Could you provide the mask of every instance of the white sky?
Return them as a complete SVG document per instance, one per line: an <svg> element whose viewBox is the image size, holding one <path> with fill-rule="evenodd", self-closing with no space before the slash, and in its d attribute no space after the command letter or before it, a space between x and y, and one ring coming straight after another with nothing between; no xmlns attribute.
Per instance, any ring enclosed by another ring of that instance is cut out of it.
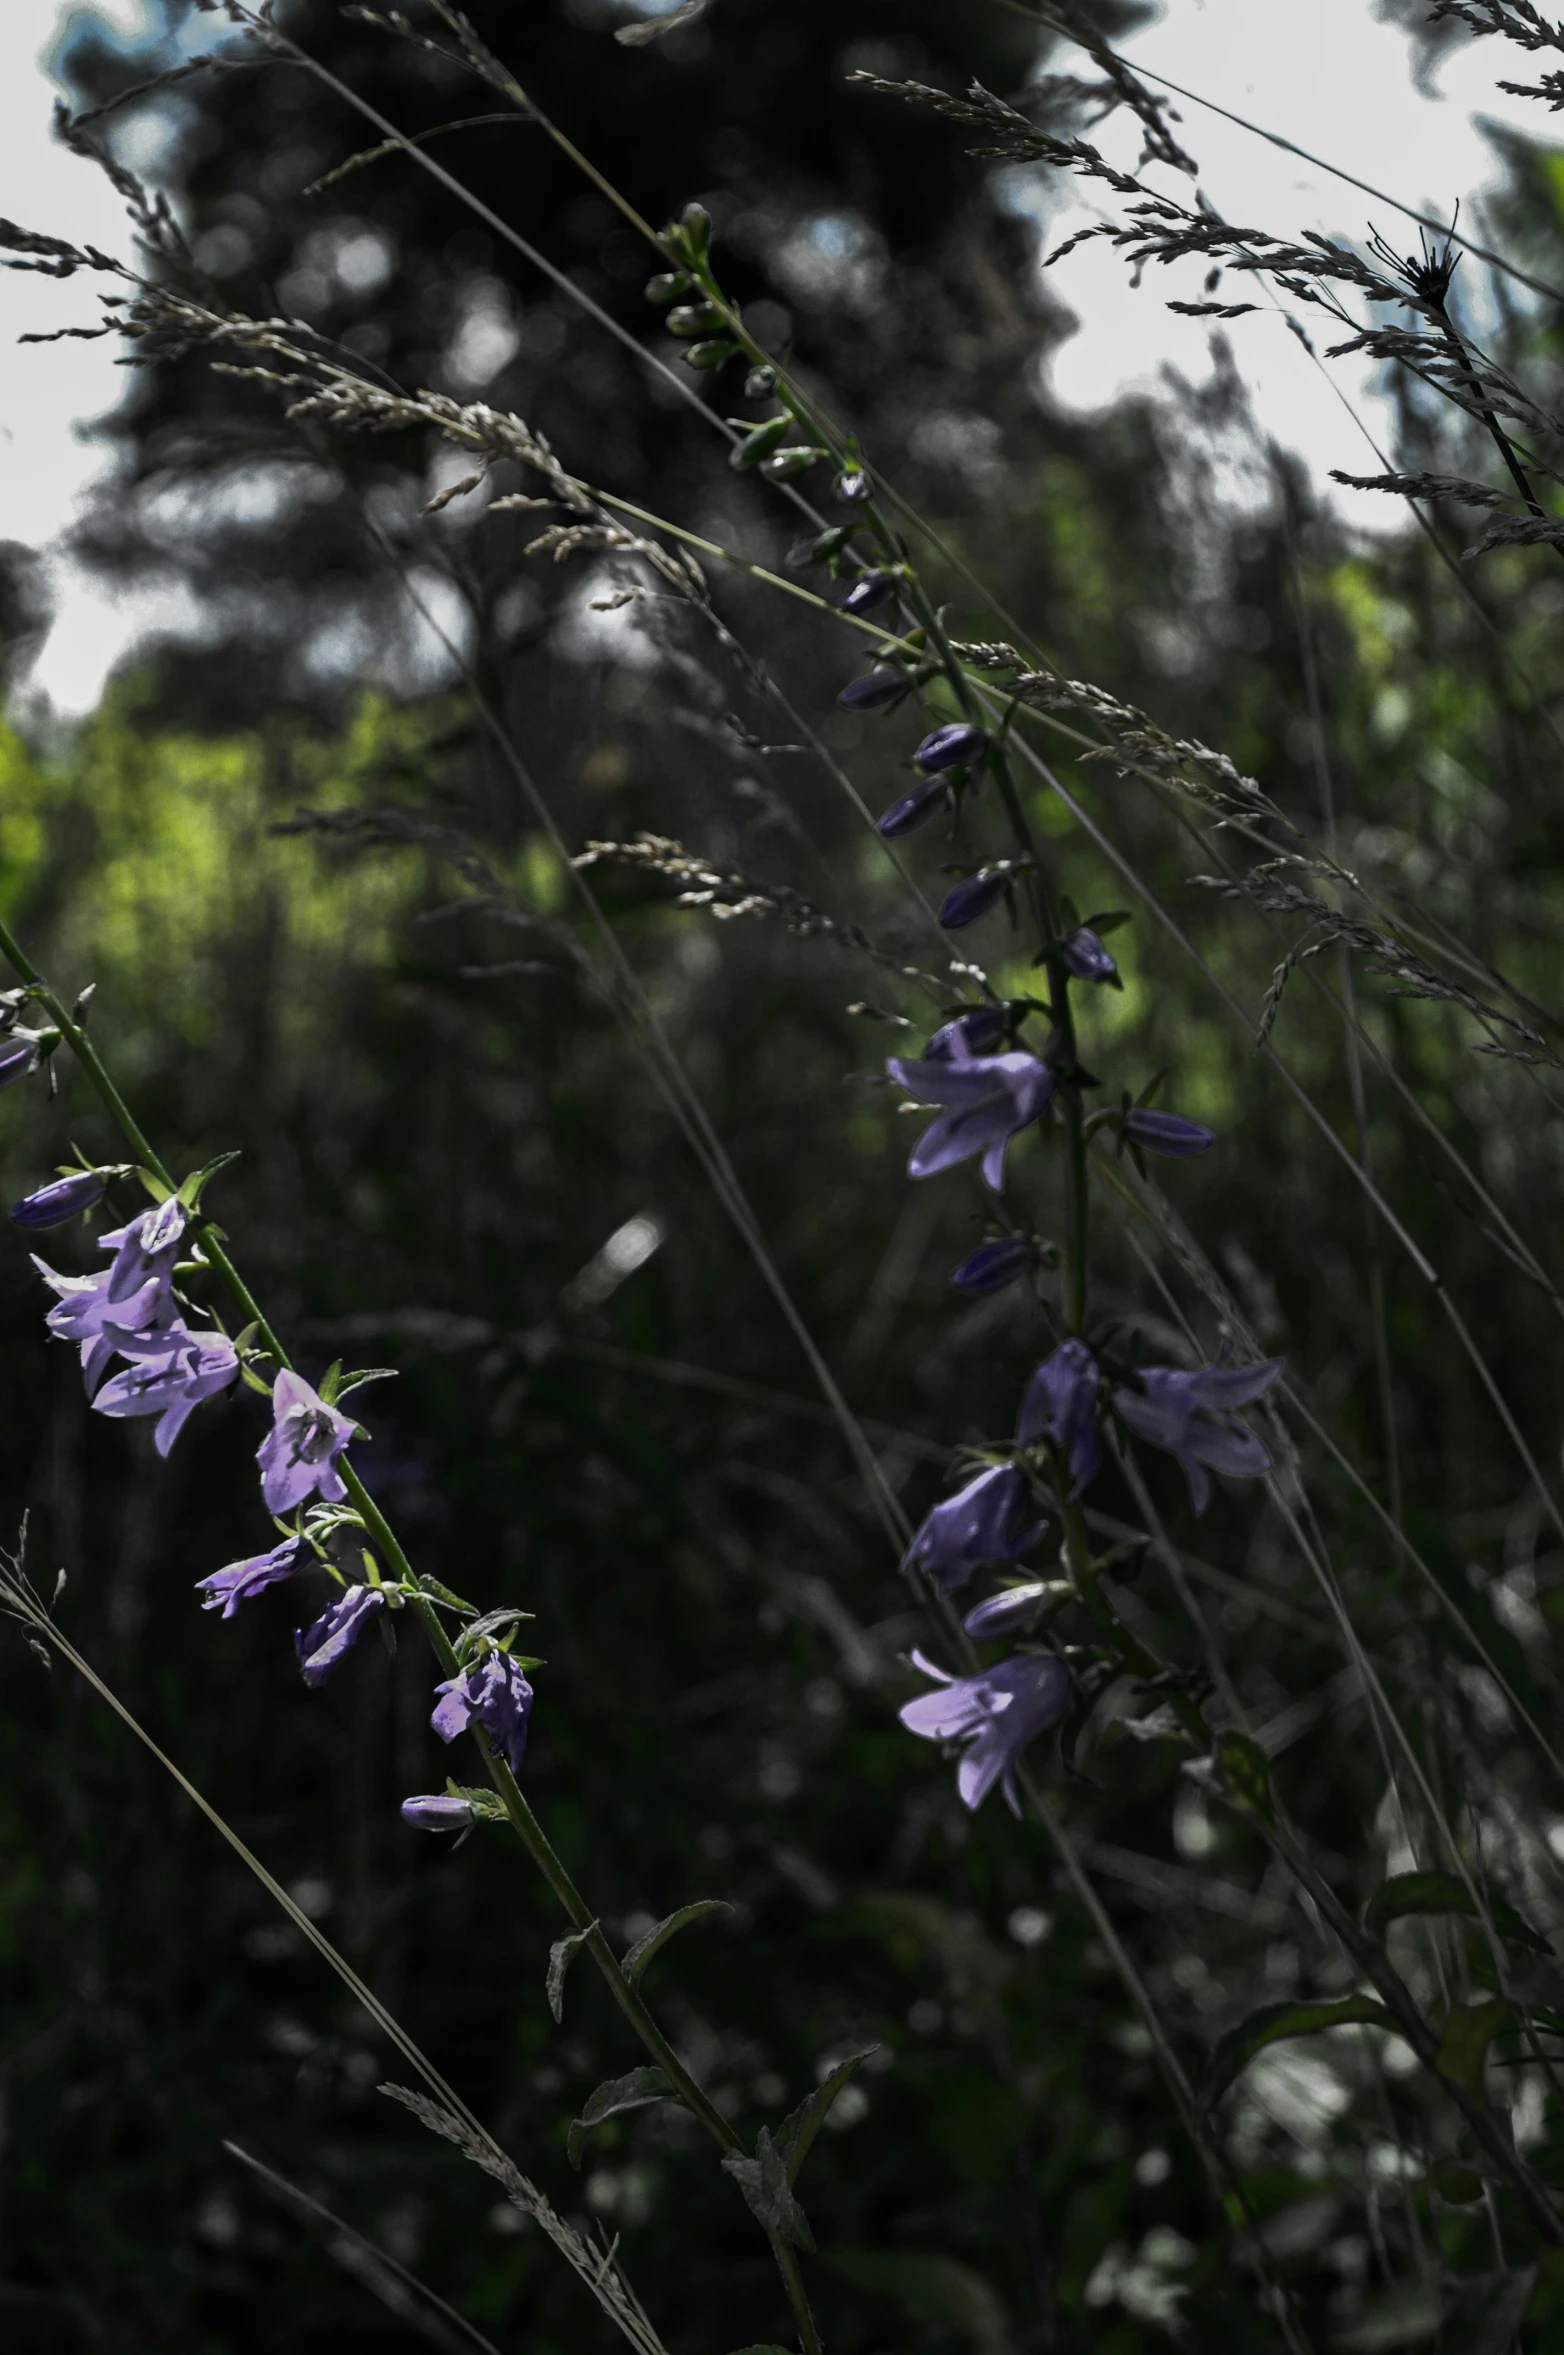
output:
<svg viewBox="0 0 1564 2355"><path fill-rule="evenodd" d="M1312 0L1305 10L1274 0L1171 0L1163 19L1129 42L1126 53L1424 210L1444 217L1459 197L1464 225L1482 237L1482 192L1495 183L1494 155L1478 124L1482 115L1548 137L1548 113L1497 91L1498 77L1523 78L1527 60L1509 45L1487 39L1459 47L1439 70L1432 93L1415 88L1404 34L1376 18L1370 0ZM113 403L122 382L113 342L15 347L14 334L82 322L93 315L87 283L8 273L0 289L0 537L46 547L110 475L110 457L84 430ZM1070 257L1054 272L1054 289L1083 323L1054 363L1051 389L1071 409L1090 414L1128 389L1153 387L1168 363L1198 382L1210 373L1208 328L1165 309L1166 295L1199 299L1200 265L1156 272L1138 292L1107 245L1092 244ZM0 213L52 232L122 251L125 243L118 206L102 177L51 142L49 58L69 9L58 0L0 0ZM1208 197L1227 217L1291 236L1309 228L1360 238L1370 220L1399 247L1417 233L1395 213L1181 99L1183 143L1197 156ZM1374 471L1367 443L1279 319L1261 316L1235 321L1229 330L1264 430L1304 456L1319 482L1331 467ZM52 568L59 617L32 681L63 715L90 709L108 669L149 621L179 618L178 603L106 595L66 563ZM1381 434L1387 421L1366 370L1332 364L1334 380ZM1053 181L1046 198L1051 243L1098 214ZM1093 135L1115 161L1134 166L1139 126L1120 115ZM151 15L151 0L97 0L94 12L130 33ZM1371 528L1387 528L1389 503L1360 496L1349 512ZM1173 194L1189 195L1186 178L1153 170ZM1462 275L1477 296L1481 270L1469 262ZM1252 290L1229 279L1222 295L1239 300Z"/></svg>

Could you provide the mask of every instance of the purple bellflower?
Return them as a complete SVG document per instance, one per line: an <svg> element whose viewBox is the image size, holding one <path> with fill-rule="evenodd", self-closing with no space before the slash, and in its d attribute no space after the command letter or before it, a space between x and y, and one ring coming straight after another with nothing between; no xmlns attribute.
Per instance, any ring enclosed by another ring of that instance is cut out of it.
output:
<svg viewBox="0 0 1564 2355"><path fill-rule="evenodd" d="M1003 1187L1005 1153L1009 1140L1041 1116L1052 1098L1056 1078L1048 1065L1029 1053L1018 1050L992 1056L974 1056L958 1034L949 1057L889 1058L888 1072L916 1101L944 1107L940 1117L917 1139L908 1164L913 1178L931 1175L981 1154L983 1181L997 1194Z"/></svg>
<svg viewBox="0 0 1564 2355"><path fill-rule="evenodd" d="M955 1269L951 1279L954 1286L967 1295L982 1296L1001 1290L1029 1272L1036 1263L1038 1255L1035 1243L1029 1237L1003 1237L982 1244Z"/></svg>
<svg viewBox="0 0 1564 2355"><path fill-rule="evenodd" d="M918 829L935 816L947 798L947 784L942 776L922 782L890 805L877 823L877 831L884 839L895 839Z"/></svg>
<svg viewBox="0 0 1564 2355"><path fill-rule="evenodd" d="M923 739L912 756L914 765L929 776L959 766L968 766L980 758L986 749L988 740L984 731L968 723L951 723L937 729Z"/></svg>
<svg viewBox="0 0 1564 2355"><path fill-rule="evenodd" d="M334 1599L308 1629L295 1631L295 1645L304 1681L311 1688L319 1686L358 1639L371 1619L386 1605L384 1589L364 1583L352 1585Z"/></svg>
<svg viewBox="0 0 1564 2355"><path fill-rule="evenodd" d="M0 1043L0 1090L29 1075L36 1067L39 1058L37 1041L30 1034L14 1034Z"/></svg>
<svg viewBox="0 0 1564 2355"><path fill-rule="evenodd" d="M301 1376L285 1368L276 1378L273 1389L274 1425L257 1454L262 1473L263 1498L268 1510L276 1516L292 1511L313 1494L328 1502L340 1502L348 1492L337 1470L338 1461L357 1428L353 1420L327 1405Z"/></svg>
<svg viewBox="0 0 1564 2355"><path fill-rule="evenodd" d="M287 1538L266 1553L230 1564L196 1583L206 1609L220 1609L225 1620L232 1618L241 1603L248 1601L273 1584L291 1577L310 1553L302 1538Z"/></svg>
<svg viewBox="0 0 1564 2355"><path fill-rule="evenodd" d="M1086 1344L1075 1338L1065 1340L1035 1372L1023 1397L1017 1429L1017 1443L1028 1447L1044 1439L1052 1441L1066 1457L1073 1482L1071 1497L1079 1496L1097 1472L1099 1457L1095 1415L1101 1377L1097 1358Z"/></svg>
<svg viewBox="0 0 1564 2355"><path fill-rule="evenodd" d="M970 1009L941 1026L930 1038L924 1050L925 1060L951 1060L956 1052L956 1040L961 1040L972 1054L981 1055L993 1052L1007 1036L1009 1025L1008 1009L1000 1006L980 1005Z"/></svg>
<svg viewBox="0 0 1564 2355"><path fill-rule="evenodd" d="M947 1593L962 1587L979 1568L1020 1558L1042 1535L1042 1522L1025 1522L1030 1490L1024 1473L1011 1464L987 1468L957 1492L930 1510L912 1540L903 1566L926 1571Z"/></svg>
<svg viewBox="0 0 1564 2355"><path fill-rule="evenodd" d="M1207 1150L1215 1141L1214 1132L1200 1124L1176 1113L1135 1105L1123 1115L1122 1134L1126 1142L1152 1153L1175 1158L1193 1157Z"/></svg>
<svg viewBox="0 0 1564 2355"><path fill-rule="evenodd" d="M1067 969L1073 977L1081 981L1106 982L1118 975L1118 968L1115 960L1097 934L1084 924L1071 933L1061 944L1060 954Z"/></svg>
<svg viewBox="0 0 1564 2355"><path fill-rule="evenodd" d="M1021 1814L1014 1773L1022 1749L1061 1720L1070 1702L1071 1680L1067 1666L1058 1656L1022 1653L970 1678L952 1678L915 1650L912 1662L940 1688L906 1704L899 1713L902 1724L923 1739L966 1744L957 1772L958 1793L966 1806L974 1811L998 1781L1013 1813Z"/></svg>
<svg viewBox="0 0 1564 2355"><path fill-rule="evenodd" d="M871 568L863 572L854 582L841 602L842 610L855 615L862 615L875 611L889 601L895 593L896 583L892 576L880 570Z"/></svg>
<svg viewBox="0 0 1564 2355"><path fill-rule="evenodd" d="M178 1318L169 1329L140 1333L109 1329L113 1345L132 1361L102 1384L92 1401L94 1411L118 1419L157 1415L154 1441L159 1455L166 1456L195 1407L227 1388L238 1372L238 1357L231 1341L216 1331L192 1331Z"/></svg>
<svg viewBox="0 0 1564 2355"><path fill-rule="evenodd" d="M990 1640L1020 1632L1032 1623L1040 1603L1050 1591L1045 1581L1030 1581L1006 1589L988 1598L966 1613L963 1622L964 1631L977 1640Z"/></svg>
<svg viewBox="0 0 1564 2355"><path fill-rule="evenodd" d="M521 1770L534 1695L525 1673L509 1654L494 1649L460 1675L435 1687L441 1698L431 1717L431 1728L447 1743L476 1722L505 1758L513 1774Z"/></svg>
<svg viewBox="0 0 1564 2355"><path fill-rule="evenodd" d="M27 1196L13 1207L9 1215L14 1224L28 1230L45 1230L64 1224L94 1206L105 1194L106 1180L96 1171L73 1171Z"/></svg>
<svg viewBox="0 0 1564 2355"><path fill-rule="evenodd" d="M173 1271L188 1215L177 1199L170 1199L124 1226L99 1237L99 1247L115 1253L109 1269L95 1276L63 1277L35 1256L34 1263L59 1300L46 1319L51 1334L79 1345L84 1378L89 1395L95 1391L115 1353L127 1347L126 1337L171 1333L179 1322L172 1297Z"/></svg>
<svg viewBox="0 0 1564 2355"><path fill-rule="evenodd" d="M871 712L888 709L901 701L910 690L911 683L900 671L879 667L851 682L838 696L838 705L852 711Z"/></svg>
<svg viewBox="0 0 1564 2355"><path fill-rule="evenodd" d="M432 1833L455 1833L471 1828L476 1819L470 1802L453 1793L410 1796L401 1803L400 1814L409 1827Z"/></svg>
<svg viewBox="0 0 1564 2355"><path fill-rule="evenodd" d="M1004 870L983 870L958 883L947 893L937 912L937 921L943 929L962 929L990 912L1004 894L1008 878Z"/></svg>
<svg viewBox="0 0 1564 2355"><path fill-rule="evenodd" d="M1221 1419L1227 1412L1252 1403L1268 1391L1282 1370L1284 1360L1276 1359L1244 1367L1211 1367L1190 1371L1168 1368L1143 1368L1136 1384L1117 1385L1113 1393L1113 1410L1131 1433L1174 1455L1184 1472L1196 1514L1205 1512L1212 1495L1211 1471L1242 1478L1260 1477L1270 1468L1272 1459L1260 1439L1242 1423Z"/></svg>

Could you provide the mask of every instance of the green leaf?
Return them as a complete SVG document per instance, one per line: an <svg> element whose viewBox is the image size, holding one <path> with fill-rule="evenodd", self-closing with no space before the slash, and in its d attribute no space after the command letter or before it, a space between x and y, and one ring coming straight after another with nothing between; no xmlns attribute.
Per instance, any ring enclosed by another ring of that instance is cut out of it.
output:
<svg viewBox="0 0 1564 2355"><path fill-rule="evenodd" d="M355 1389L380 1380L398 1378L399 1369L382 1367L356 1370L340 1376L335 1398L339 1400Z"/></svg>
<svg viewBox="0 0 1564 2355"><path fill-rule="evenodd" d="M1485 2101L1484 2070L1488 2046L1498 2031L1516 2018L1512 2007L1500 1998L1493 1998L1474 2006L1453 2008L1443 2027L1436 2063L1439 2073L1478 2102Z"/></svg>
<svg viewBox="0 0 1564 2355"><path fill-rule="evenodd" d="M1267 1755L1253 1739L1237 1731L1228 1731L1219 1738L1215 1747L1215 1757L1221 1780L1222 1794L1231 1804L1268 1822L1274 1817Z"/></svg>
<svg viewBox="0 0 1564 2355"><path fill-rule="evenodd" d="M332 1363L317 1386L317 1394L325 1405L333 1406L338 1396L342 1373L342 1361L338 1359Z"/></svg>
<svg viewBox="0 0 1564 2355"><path fill-rule="evenodd" d="M807 2251L815 2246L804 2212L792 2193L787 2163L766 2127L760 2128L754 2158L731 2152L722 2159L722 2168L736 2180L751 2211L767 2232Z"/></svg>
<svg viewBox="0 0 1564 2355"><path fill-rule="evenodd" d="M1476 1919L1479 1910L1468 1887L1456 1875L1432 1870L1392 1876L1373 1894L1364 1910L1364 1926L1378 1935L1392 1921L1409 1916L1453 1914ZM1551 1946L1504 1898L1494 1895L1488 1901L1494 1925L1504 1943L1533 1953L1551 1954Z"/></svg>
<svg viewBox="0 0 1564 2355"><path fill-rule="evenodd" d="M1309 2003L1284 2002L1260 2008L1218 2042L1209 2059L1199 2095L1201 2108L1209 2108L1263 2048L1282 2039L1317 2033L1339 2025L1366 2024L1393 2029L1394 2023L1384 2006L1371 1999L1356 1995L1332 2001Z"/></svg>
<svg viewBox="0 0 1564 2355"><path fill-rule="evenodd" d="M1111 910L1090 915L1085 920L1086 927L1103 937L1132 920L1131 912L1126 910Z"/></svg>
<svg viewBox="0 0 1564 2355"><path fill-rule="evenodd" d="M623 2077L605 2082L594 2091L579 2116L568 2126L567 2151L571 2164L579 2170L585 2136L596 2127L613 2118L660 2101L677 2098L671 2082L663 2070L652 2065L635 2069Z"/></svg>
<svg viewBox="0 0 1564 2355"><path fill-rule="evenodd" d="M659 1950L684 1927L715 1912L731 1912L734 1908L725 1900L698 1900L686 1905L664 1919L631 1946L623 1956L621 1968L632 1985L636 1983Z"/></svg>
<svg viewBox="0 0 1564 2355"><path fill-rule="evenodd" d="M418 1580L419 1588L425 1595L465 1615L472 1615L476 1608L428 1574L421 1574Z"/></svg>
<svg viewBox="0 0 1564 2355"><path fill-rule="evenodd" d="M556 2025L562 2024L562 2010L564 1983L569 1966L576 1952L599 1926L596 1920L585 1928L563 1936L551 1945L546 1980L547 2001Z"/></svg>
<svg viewBox="0 0 1564 2355"><path fill-rule="evenodd" d="M237 1150L229 1150L220 1154L184 1179L178 1190L178 1200L189 1210L197 1210L205 1186L220 1170L242 1157Z"/></svg>
<svg viewBox="0 0 1564 2355"><path fill-rule="evenodd" d="M838 2063L805 2101L790 2113L778 2130L776 2141L786 2165L789 2183L796 2181L801 2166L841 2090L861 2066L883 2048L872 2044Z"/></svg>

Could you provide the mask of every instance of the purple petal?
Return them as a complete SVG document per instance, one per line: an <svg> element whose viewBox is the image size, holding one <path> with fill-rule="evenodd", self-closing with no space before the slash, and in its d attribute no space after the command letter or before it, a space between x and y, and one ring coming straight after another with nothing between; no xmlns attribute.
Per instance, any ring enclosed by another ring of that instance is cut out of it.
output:
<svg viewBox="0 0 1564 2355"><path fill-rule="evenodd" d="M9 1216L14 1224L28 1230L47 1230L66 1223L94 1206L104 1195L107 1181L95 1170L73 1172L35 1191L13 1206Z"/></svg>
<svg viewBox="0 0 1564 2355"><path fill-rule="evenodd" d="M1017 1632L1030 1624L1048 1590L1045 1581L1029 1581L991 1596L968 1612L963 1621L964 1631L975 1639L992 1640Z"/></svg>
<svg viewBox="0 0 1564 2355"><path fill-rule="evenodd" d="M443 1696L431 1716L431 1727L442 1741L449 1743L467 1729L474 1712L466 1693L464 1679L458 1678L438 1685L435 1690Z"/></svg>
<svg viewBox="0 0 1564 2355"><path fill-rule="evenodd" d="M453 1793L411 1796L401 1803L400 1814L409 1827L432 1833L453 1833L469 1828L476 1820L470 1803Z"/></svg>
<svg viewBox="0 0 1564 2355"><path fill-rule="evenodd" d="M347 1588L307 1630L296 1632L295 1642L305 1684L313 1688L320 1684L358 1639L371 1618L385 1606L384 1590L363 1583Z"/></svg>
<svg viewBox="0 0 1564 2355"><path fill-rule="evenodd" d="M1180 1158L1192 1157L1204 1152L1215 1142L1215 1133L1202 1125L1173 1112L1133 1106L1123 1117L1122 1132L1126 1140L1143 1150L1167 1157Z"/></svg>

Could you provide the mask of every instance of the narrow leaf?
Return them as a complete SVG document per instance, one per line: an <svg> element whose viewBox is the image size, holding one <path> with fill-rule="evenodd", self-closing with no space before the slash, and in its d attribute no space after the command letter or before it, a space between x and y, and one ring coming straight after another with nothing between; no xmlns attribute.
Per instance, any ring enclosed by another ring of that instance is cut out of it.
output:
<svg viewBox="0 0 1564 2355"><path fill-rule="evenodd" d="M735 2178L751 2211L767 2232L808 2251L815 2246L806 2218L791 2189L786 2162L766 2127L760 2128L754 2158L731 2152L722 2159L723 2169Z"/></svg>
<svg viewBox="0 0 1564 2355"><path fill-rule="evenodd" d="M546 1980L547 2001L556 2025L562 2024L562 2008L564 1984L567 1972L576 1952L598 1926L596 1920L585 1929L565 1935L551 1945Z"/></svg>
<svg viewBox="0 0 1564 2355"><path fill-rule="evenodd" d="M357 1370L341 1375L336 1393L339 1400L355 1389L380 1380L397 1378L399 1369L382 1367Z"/></svg>
<svg viewBox="0 0 1564 2355"><path fill-rule="evenodd" d="M1210 2057L1200 2091L1201 2107L1209 2108L1238 2076L1250 2060L1267 2045L1286 2038L1317 2033L1336 2026L1357 2023L1393 2028L1394 2023L1383 2005L1360 1995L1332 2001L1312 2003L1281 2003L1263 2007L1218 2041Z"/></svg>
<svg viewBox="0 0 1564 2355"><path fill-rule="evenodd" d="M663 2100L676 2098L671 2081L659 2067L647 2066L633 2070L623 2077L603 2083L592 2094L579 2117L570 2123L567 2135L567 2151L571 2164L579 2170L585 2137L594 2128L612 2118Z"/></svg>
<svg viewBox="0 0 1564 2355"><path fill-rule="evenodd" d="M685 1926L716 1912L731 1912L734 1908L725 1900L698 1900L686 1905L664 1919L631 1946L623 1956L621 1968L632 1985L636 1984L658 1951Z"/></svg>
<svg viewBox="0 0 1564 2355"><path fill-rule="evenodd" d="M796 2181L800 2169L838 2094L860 2067L882 2048L872 2045L838 2063L809 2097L789 2114L777 2131L776 2143L786 2165L789 2184Z"/></svg>
<svg viewBox="0 0 1564 2355"><path fill-rule="evenodd" d="M1467 1886L1456 1876L1446 1872L1433 1870L1393 1876L1370 1899L1364 1913L1365 1927L1378 1934L1392 1921L1410 1916L1451 1914L1475 1919L1479 1911ZM1489 1906L1496 1930L1505 1944L1540 1954L1552 1953L1549 1943L1501 1896L1490 1897Z"/></svg>

